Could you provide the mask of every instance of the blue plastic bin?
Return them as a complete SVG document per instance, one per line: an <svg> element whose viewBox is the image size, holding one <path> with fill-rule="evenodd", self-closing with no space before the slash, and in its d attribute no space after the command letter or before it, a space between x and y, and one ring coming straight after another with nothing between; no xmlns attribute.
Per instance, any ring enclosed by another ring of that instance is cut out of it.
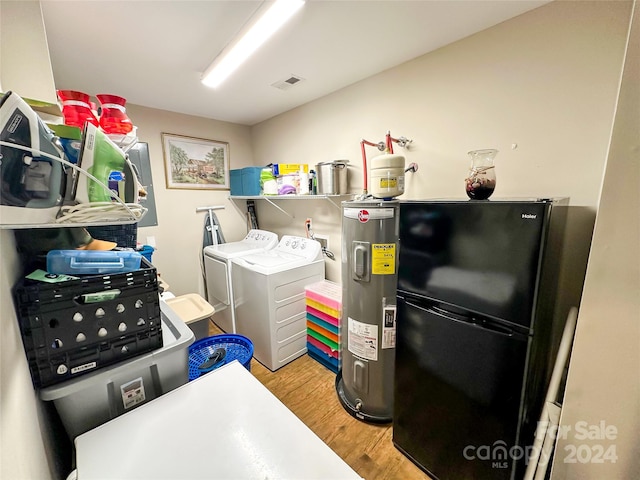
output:
<svg viewBox="0 0 640 480"><path fill-rule="evenodd" d="M234 360L238 360L246 369L250 371L250 363L253 356L253 344L250 339L242 335L234 334L220 334L201 339L193 343L189 348L189 381L199 378L201 376Z"/></svg>
<svg viewBox="0 0 640 480"><path fill-rule="evenodd" d="M246 167L242 169L242 189L243 195L252 196L261 195L260 176L263 167Z"/></svg>
<svg viewBox="0 0 640 480"><path fill-rule="evenodd" d="M242 173L242 169L233 169L229 171L230 177L230 195L234 195L241 196L243 195L243 186Z"/></svg>
<svg viewBox="0 0 640 480"><path fill-rule="evenodd" d="M145 259L151 263L152 263L152 255L155 250L152 246L148 245L143 245L141 249L137 250L141 255L145 257Z"/></svg>
<svg viewBox="0 0 640 480"><path fill-rule="evenodd" d="M141 254L136 252L128 251L96 251L74 250L52 250L47 253L47 272L53 274L82 275L110 274L130 272L140 269L141 258Z"/></svg>

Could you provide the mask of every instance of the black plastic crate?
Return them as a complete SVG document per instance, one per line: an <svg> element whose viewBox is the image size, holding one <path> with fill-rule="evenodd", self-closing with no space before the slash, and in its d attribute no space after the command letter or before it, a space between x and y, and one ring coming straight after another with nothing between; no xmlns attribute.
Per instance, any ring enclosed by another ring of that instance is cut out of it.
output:
<svg viewBox="0 0 640 480"><path fill-rule="evenodd" d="M13 290L15 306L33 383L36 388L49 386L162 347L162 339L158 285L155 267L143 258L140 270L118 274L84 276L78 279L57 283L47 283L23 279L16 284Z"/></svg>

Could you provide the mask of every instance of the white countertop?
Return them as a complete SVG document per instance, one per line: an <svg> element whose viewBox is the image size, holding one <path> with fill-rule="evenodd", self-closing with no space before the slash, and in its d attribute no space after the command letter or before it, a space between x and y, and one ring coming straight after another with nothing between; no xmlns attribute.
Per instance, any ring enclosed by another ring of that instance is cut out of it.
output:
<svg viewBox="0 0 640 480"><path fill-rule="evenodd" d="M215 370L76 438L77 480L109 479L268 479L361 479L353 470L248 371L237 360Z"/></svg>

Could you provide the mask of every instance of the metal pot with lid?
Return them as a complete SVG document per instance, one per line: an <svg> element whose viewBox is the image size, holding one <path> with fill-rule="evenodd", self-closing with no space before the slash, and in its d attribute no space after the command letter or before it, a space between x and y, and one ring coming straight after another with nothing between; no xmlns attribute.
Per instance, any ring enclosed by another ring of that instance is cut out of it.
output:
<svg viewBox="0 0 640 480"><path fill-rule="evenodd" d="M331 195L338 195L348 193L348 171L347 166L348 160L335 160L333 161L317 163L316 168L318 194Z"/></svg>

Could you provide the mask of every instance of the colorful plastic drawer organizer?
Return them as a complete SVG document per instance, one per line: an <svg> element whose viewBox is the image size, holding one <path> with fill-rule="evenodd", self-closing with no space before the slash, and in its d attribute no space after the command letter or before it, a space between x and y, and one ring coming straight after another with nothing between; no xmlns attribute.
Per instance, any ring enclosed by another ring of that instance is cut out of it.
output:
<svg viewBox="0 0 640 480"><path fill-rule="evenodd" d="M340 328L342 305L342 290L340 285L326 280L305 286L306 299L307 339L308 354L313 358L334 372L338 372L341 366L340 345Z"/></svg>

